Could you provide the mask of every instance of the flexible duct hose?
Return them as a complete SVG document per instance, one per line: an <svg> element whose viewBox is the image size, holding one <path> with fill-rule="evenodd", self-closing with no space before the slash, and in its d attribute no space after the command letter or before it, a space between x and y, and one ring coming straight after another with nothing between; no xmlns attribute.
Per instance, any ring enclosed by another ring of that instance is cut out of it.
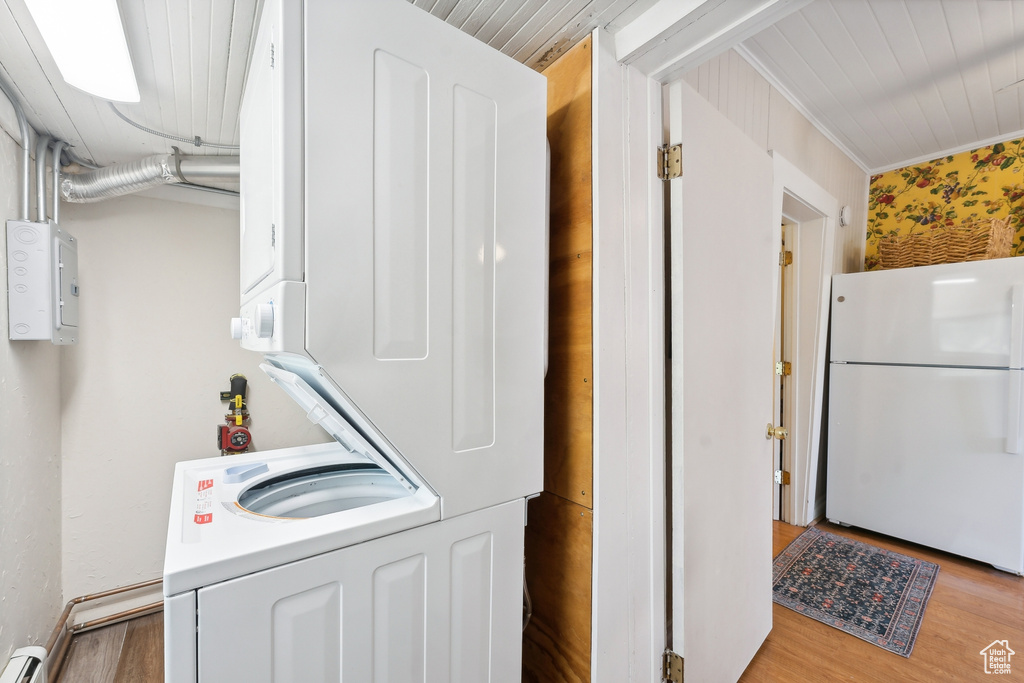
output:
<svg viewBox="0 0 1024 683"><path fill-rule="evenodd" d="M173 155L153 155L134 161L102 168L78 174L69 174L62 177L60 186L61 196L65 201L81 203L92 202L141 191L162 185L181 182L180 178L175 174L175 161Z"/></svg>
<svg viewBox="0 0 1024 683"><path fill-rule="evenodd" d="M197 182L207 179L238 180L238 156L177 157L173 154L149 156L136 161L100 168L77 174L65 174L61 176L60 190L62 198L67 202L82 203L94 202L137 192L168 184Z"/></svg>

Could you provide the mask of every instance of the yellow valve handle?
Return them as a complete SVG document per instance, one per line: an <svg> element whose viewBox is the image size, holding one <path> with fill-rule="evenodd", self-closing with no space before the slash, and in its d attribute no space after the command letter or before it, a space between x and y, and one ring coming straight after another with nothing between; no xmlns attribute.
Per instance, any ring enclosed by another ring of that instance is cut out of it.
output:
<svg viewBox="0 0 1024 683"><path fill-rule="evenodd" d="M243 416L241 415L236 415L235 418L235 422L237 426L241 426L243 423Z"/></svg>
<svg viewBox="0 0 1024 683"><path fill-rule="evenodd" d="M239 394L234 397L233 401L234 401L235 408L238 409L242 408L242 405L243 401L242 396Z"/></svg>

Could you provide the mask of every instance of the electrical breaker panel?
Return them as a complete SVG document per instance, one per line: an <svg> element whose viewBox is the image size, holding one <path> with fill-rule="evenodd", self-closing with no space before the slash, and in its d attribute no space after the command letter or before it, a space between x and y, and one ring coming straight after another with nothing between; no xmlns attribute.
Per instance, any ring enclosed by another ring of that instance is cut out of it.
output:
<svg viewBox="0 0 1024 683"><path fill-rule="evenodd" d="M78 339L79 297L77 240L52 221L46 222L18 221L7 221L7 255L9 318L9 339L14 340L48 340L58 345L75 344Z"/></svg>

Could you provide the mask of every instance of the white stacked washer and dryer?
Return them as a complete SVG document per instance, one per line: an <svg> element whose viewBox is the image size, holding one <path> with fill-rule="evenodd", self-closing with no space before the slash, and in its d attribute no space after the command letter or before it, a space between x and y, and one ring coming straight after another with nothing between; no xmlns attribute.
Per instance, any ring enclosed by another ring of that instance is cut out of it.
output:
<svg viewBox="0 0 1024 683"><path fill-rule="evenodd" d="M370 681L520 681L523 547L526 499L541 490L547 270L545 142L546 83L542 76L402 0L265 0L242 103L241 316L232 325L244 348L264 354L263 370L334 438L333 443L178 463L175 471L165 563L165 679L170 683Z"/></svg>

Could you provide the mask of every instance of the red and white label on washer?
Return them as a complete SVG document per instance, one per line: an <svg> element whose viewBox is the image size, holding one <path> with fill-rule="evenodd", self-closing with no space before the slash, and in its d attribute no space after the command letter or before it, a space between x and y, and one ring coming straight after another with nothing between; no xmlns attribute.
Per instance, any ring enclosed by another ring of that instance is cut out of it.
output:
<svg viewBox="0 0 1024 683"><path fill-rule="evenodd" d="M212 523L213 519L212 512L213 505L212 498L213 493L212 489L214 481L212 478L198 481L197 489L197 493L195 502L194 523L198 525Z"/></svg>

